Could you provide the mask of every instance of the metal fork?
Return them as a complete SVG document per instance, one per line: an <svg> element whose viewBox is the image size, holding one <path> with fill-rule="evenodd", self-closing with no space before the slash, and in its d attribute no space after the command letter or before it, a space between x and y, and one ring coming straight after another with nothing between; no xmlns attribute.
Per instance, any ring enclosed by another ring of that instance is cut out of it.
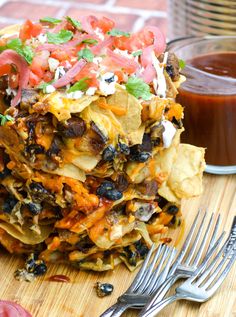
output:
<svg viewBox="0 0 236 317"><path fill-rule="evenodd" d="M204 213L203 218L199 226L199 229L191 247L190 246L191 241L194 234L198 227L198 223L200 212L199 211L195 219L187 237L181 250L178 256L169 272L168 277L159 288L154 296L148 300L147 304L145 307L144 311L148 310L153 304L153 302L157 302L162 300L173 284L178 280L183 278L187 278L192 276L198 267L205 248L207 244L208 240L213 224L214 214L212 214L209 221L205 231L202 238L202 235L206 218L206 212ZM215 242L220 222L220 216L219 214L216 223L212 233L211 239L205 254L207 255L213 246ZM219 238L222 240L225 233L224 231ZM186 260L185 258L186 254L188 254Z"/></svg>
<svg viewBox="0 0 236 317"><path fill-rule="evenodd" d="M175 294L157 303L152 303L155 305L147 310L143 311L142 310L138 317L154 317L165 307L175 301L182 299L199 302L204 302L211 298L221 285L228 274L236 259L236 250L234 250L236 243L234 243L229 249L227 246L229 241L227 240L224 244L219 252L215 256L208 266L208 263L213 254L217 249L220 243L216 243L214 247L210 251L202 263L196 271L192 277L191 277L180 286L176 290Z"/></svg>
<svg viewBox="0 0 236 317"><path fill-rule="evenodd" d="M187 278L191 276L194 272L199 264L202 254L203 256L204 249L208 241L209 235L212 229L213 221L214 214L212 214L209 222L204 234L203 233L204 224L206 217L206 213L205 213L201 222L200 223L200 228L197 232L199 221L201 211L199 210L196 216L188 234L181 250L180 251L178 256L171 268L168 274L168 279L163 283L160 288L160 282L154 291L159 287L159 291L153 299L150 294L146 294L146 298L144 295L141 302L136 302L140 305L136 305L135 300L136 296L132 301L129 297L123 297L122 300L118 299L118 301L122 302L119 306L125 305L125 303L130 304L129 309L130 307L140 309L148 303L147 309L152 305L152 301L155 301L158 296L159 300L163 299L165 295L173 284L180 278ZM215 226L212 234L210 242L208 246L207 252L211 249L213 245L217 235L220 219L220 215L219 215ZM117 315L112 315L117 307L118 303L117 303L104 312L100 317L117 317ZM197 246L200 240L202 235L203 235L202 241L198 249ZM187 259L185 261L183 260L186 254L189 254ZM191 260L195 256L193 263L190 264ZM189 246L193 239L193 241L192 247ZM195 239L192 238L196 233Z"/></svg>
<svg viewBox="0 0 236 317"><path fill-rule="evenodd" d="M137 274L131 285L123 295L118 298L117 303L112 306L99 317L106 317L110 316L115 317L121 316L124 311L129 308L133 306L139 306L143 307L147 301L147 300L162 283L166 279L173 260L177 252L175 248L164 245L160 245L155 253L154 257L150 264L149 263L155 246L153 245L150 250L140 270Z"/></svg>

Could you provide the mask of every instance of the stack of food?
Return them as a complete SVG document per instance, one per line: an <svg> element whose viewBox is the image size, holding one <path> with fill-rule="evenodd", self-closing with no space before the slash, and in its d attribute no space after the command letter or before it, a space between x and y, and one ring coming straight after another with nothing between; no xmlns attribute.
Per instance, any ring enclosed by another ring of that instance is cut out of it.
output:
<svg viewBox="0 0 236 317"><path fill-rule="evenodd" d="M169 226L177 226L181 221L180 200L184 198L200 195L202 188L202 174L204 167L204 149L179 143L182 130L183 107L174 101L178 87L184 79L179 73L181 65L174 54L165 52L165 38L156 27L145 27L142 31L132 34L118 30L110 19L90 16L77 20L67 17L63 20L46 17L35 23L27 20L23 25L2 30L0 41L0 89L1 93L0 162L0 243L10 252L16 254L32 254L46 262L67 262L79 268L101 271L112 269L122 261L130 268L135 268L144 257L153 242L157 242L161 234L166 233Z"/></svg>

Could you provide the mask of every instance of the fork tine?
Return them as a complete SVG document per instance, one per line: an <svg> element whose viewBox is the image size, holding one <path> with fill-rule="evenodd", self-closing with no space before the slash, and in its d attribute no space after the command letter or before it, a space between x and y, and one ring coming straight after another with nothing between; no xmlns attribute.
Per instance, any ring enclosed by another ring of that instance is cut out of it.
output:
<svg viewBox="0 0 236 317"><path fill-rule="evenodd" d="M210 286L211 284L220 272L225 263L228 259L228 256L229 252L226 252L225 256L222 259L218 265L215 269L213 273L212 271L207 281L205 281L204 286L205 289L208 288L209 284Z"/></svg>
<svg viewBox="0 0 236 317"><path fill-rule="evenodd" d="M215 214L212 214L209 222L207 227L205 231L205 234L203 238L199 248L192 264L193 266L197 266L200 260L207 242L211 229L213 223L214 215ZM218 230L219 222L219 215L215 226L215 228L214 226L212 237L209 245L213 242L214 245L215 238ZM209 250L209 246L207 250L208 252ZM206 254L208 253L207 251Z"/></svg>
<svg viewBox="0 0 236 317"><path fill-rule="evenodd" d="M184 257L187 251L190 244L191 240L196 228L198 220L200 214L200 210L199 210L190 229L190 230L184 243L181 250L180 251L178 256L169 273L169 276L173 274L175 271L177 267Z"/></svg>
<svg viewBox="0 0 236 317"><path fill-rule="evenodd" d="M169 270L173 260L176 255L177 251L175 248L172 248L171 253L169 257L164 269L158 277L156 275L154 279L153 278L153 282L150 286L148 290L151 294L155 291L157 287L163 283L166 279L168 275Z"/></svg>
<svg viewBox="0 0 236 317"><path fill-rule="evenodd" d="M220 250L212 261L209 267L206 269L208 263L214 253L217 249L221 242L225 234L225 232L223 232L216 242L212 248L206 256L202 263L195 272L194 276L188 280L194 281L197 277L198 279L195 285L200 285L205 278L211 270L217 261L224 251L226 245L228 240L226 240ZM201 275L201 272L205 269L204 273ZM199 279L200 274L201 276Z"/></svg>
<svg viewBox="0 0 236 317"><path fill-rule="evenodd" d="M142 290L145 292L149 292L148 291L151 287L156 281L157 280L160 273L163 268L165 262L167 258L168 258L172 248L166 247L164 252L157 267L154 269L149 279L148 283L146 283L145 287L146 288Z"/></svg>
<svg viewBox="0 0 236 317"><path fill-rule="evenodd" d="M198 231L193 243L191 247L191 249L186 260L185 261L185 265L189 265L190 262L192 258L193 257L198 245L200 239L204 228L204 224L206 217L206 212L205 212L202 220L200 224L200 226L199 231Z"/></svg>
<svg viewBox="0 0 236 317"><path fill-rule="evenodd" d="M147 255L147 256L144 261L141 268L135 277L132 283L128 289L127 292L132 292L136 287L142 278L145 273L145 271L147 267L149 261L151 257L155 247L155 244L153 244L150 249ZM159 251L158 249L157 252Z"/></svg>
<svg viewBox="0 0 236 317"><path fill-rule="evenodd" d="M162 245L160 248L160 252L156 252L156 253L153 259L148 268L143 276L143 278L137 286L138 290L139 294L140 293L145 289L148 284L154 268L157 262L160 258L161 255L161 261L165 256L168 249L166 245ZM161 266L159 264L157 269L160 269Z"/></svg>
<svg viewBox="0 0 236 317"><path fill-rule="evenodd" d="M209 291L213 294L220 286L221 285L228 274L230 270L236 259L236 251L233 256L230 259L227 265L224 270L220 275L215 282L215 284L211 287Z"/></svg>
<svg viewBox="0 0 236 317"><path fill-rule="evenodd" d="M218 232L219 227L221 218L221 216L219 213L217 220L213 233L212 237L208 246L208 248L206 254L208 254L208 253L215 243L217 234Z"/></svg>

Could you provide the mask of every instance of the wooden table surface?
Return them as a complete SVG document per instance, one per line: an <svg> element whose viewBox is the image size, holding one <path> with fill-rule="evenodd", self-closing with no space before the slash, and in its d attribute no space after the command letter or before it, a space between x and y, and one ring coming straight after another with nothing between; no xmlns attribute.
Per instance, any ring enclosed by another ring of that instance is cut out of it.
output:
<svg viewBox="0 0 236 317"><path fill-rule="evenodd" d="M43 277L32 283L20 282L15 280L13 276L14 271L23 265L23 261L16 257L11 256L0 249L0 299L12 300L17 302L30 311L33 317L98 317L107 308L114 303L116 299L128 286L134 277L134 274L129 272L124 266L119 266L112 272L102 273L80 272L67 266L61 265L51 265L48 270L47 274ZM185 222L185 236L199 207L200 209L222 214L222 220L221 224L222 228L229 230L231 226L232 220L236 212L236 175L228 176L216 176L204 175L204 192L200 197L183 201L183 211ZM181 301L166 308L159 316L166 317L174 316L189 317L236 317L236 263L233 269L218 293L210 300L207 303L199 304ZM112 295L104 298L98 298L95 293L94 286L97 281L104 282L108 282L114 284L114 291ZM45 281L48 277L55 274L63 274L70 277L72 283L65 283L51 282ZM138 315L135 310L131 310L123 315L129 317L134 317ZM175 240L180 233L179 229L168 234ZM178 245L179 249L183 240Z"/></svg>

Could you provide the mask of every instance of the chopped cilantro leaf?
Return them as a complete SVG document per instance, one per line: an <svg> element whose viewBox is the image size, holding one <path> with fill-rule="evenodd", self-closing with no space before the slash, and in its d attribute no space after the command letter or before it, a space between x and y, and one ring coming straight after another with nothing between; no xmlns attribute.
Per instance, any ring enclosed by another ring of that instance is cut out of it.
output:
<svg viewBox="0 0 236 317"><path fill-rule="evenodd" d="M139 50L132 53L132 54L134 57L142 55L142 50Z"/></svg>
<svg viewBox="0 0 236 317"><path fill-rule="evenodd" d="M68 16L66 18L68 22L72 24L72 26L76 27L75 28L80 30L82 27L81 22L78 21Z"/></svg>
<svg viewBox="0 0 236 317"><path fill-rule="evenodd" d="M1 47L1 50L7 49L11 49L15 51L20 55L25 58L25 59L29 64L32 62L34 54L30 46L24 45L20 39L16 38L9 41L5 46Z"/></svg>
<svg viewBox="0 0 236 317"><path fill-rule="evenodd" d="M86 39L82 41L82 43L94 45L95 45L99 42L95 39Z"/></svg>
<svg viewBox="0 0 236 317"><path fill-rule="evenodd" d="M73 36L73 32L66 30L62 29L61 31L57 33L53 33L47 32L47 35L48 43L57 44L62 44L68 42Z"/></svg>
<svg viewBox="0 0 236 317"><path fill-rule="evenodd" d="M69 93L77 91L83 91L87 90L88 86L88 82L89 78L87 77L85 77L81 79L72 86L71 86L67 92Z"/></svg>
<svg viewBox="0 0 236 317"><path fill-rule="evenodd" d="M14 120L14 118L9 115L4 115L0 114L0 121L1 119L0 124L3 126L6 122L10 121L13 122Z"/></svg>
<svg viewBox="0 0 236 317"><path fill-rule="evenodd" d="M78 59L84 58L82 59L84 59L88 62L92 62L94 57L94 55L90 49L86 48L83 49L78 52Z"/></svg>
<svg viewBox="0 0 236 317"><path fill-rule="evenodd" d="M142 79L135 77L130 77L125 85L127 91L131 94L137 98L141 98L144 100L149 100L151 97L150 89L149 85L145 83Z"/></svg>
<svg viewBox="0 0 236 317"><path fill-rule="evenodd" d="M113 28L113 29L107 32L107 34L111 35L112 36L121 36L130 37L130 33L126 32Z"/></svg>
<svg viewBox="0 0 236 317"><path fill-rule="evenodd" d="M45 18L41 18L40 21L40 22L44 22L53 24L57 24L61 22L62 22L62 20L50 17L43 17Z"/></svg>
<svg viewBox="0 0 236 317"><path fill-rule="evenodd" d="M179 66L182 70L186 65L186 64L184 60L180 59L179 60Z"/></svg>

